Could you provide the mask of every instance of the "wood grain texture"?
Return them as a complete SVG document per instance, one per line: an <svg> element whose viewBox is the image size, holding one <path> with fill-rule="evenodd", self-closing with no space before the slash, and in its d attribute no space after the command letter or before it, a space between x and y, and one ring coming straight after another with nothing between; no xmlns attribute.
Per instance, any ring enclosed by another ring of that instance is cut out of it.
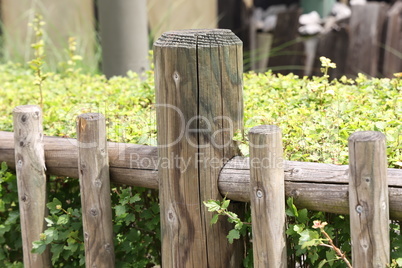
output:
<svg viewBox="0 0 402 268"><path fill-rule="evenodd" d="M385 267L390 258L389 217L388 184L385 135L379 132L369 131L354 132L349 139L349 160L350 158L349 189L350 223L351 232L352 254L352 265L355 267Z"/></svg>
<svg viewBox="0 0 402 268"><path fill-rule="evenodd" d="M109 167L107 144L106 139L106 127L104 115L93 113L78 115L77 129L78 149L78 163L80 187L85 250L85 259L86 267L104 267L106 268L115 266L115 260L113 238L113 228L110 190Z"/></svg>
<svg viewBox="0 0 402 268"><path fill-rule="evenodd" d="M348 181L349 167L345 165L339 165L291 161L285 161L285 189L287 197L291 196L295 198L295 203L298 207L313 210L345 214L349 214L348 197ZM158 160L157 148L152 146L108 142L110 174L111 182L154 189L158 189L158 164L162 160ZM78 178L78 165L77 161L78 155L77 141L72 139L44 136L46 168L48 174ZM223 168L219 176L218 186L221 194L235 201L250 202L249 191L250 175L249 158L237 156L231 159ZM402 169L388 168L387 174L389 185L390 217L394 219L402 220ZM5 161L11 169L15 169L13 132L0 132L0 162ZM326 201L322 202L323 197Z"/></svg>
<svg viewBox="0 0 402 268"><path fill-rule="evenodd" d="M352 15L350 19L349 30L349 39L348 56L346 64L346 74L356 76L359 72L370 76L377 76L380 66L381 47L383 43L382 38L382 33L386 18L386 12L389 7L387 4L378 2L370 2L365 5L356 5L352 7Z"/></svg>
<svg viewBox="0 0 402 268"><path fill-rule="evenodd" d="M286 228L284 170L282 139L281 130L276 126L268 125L263 125L252 128L249 132L250 150L250 193L253 239L253 245L254 267L265 268L274 268L287 267L286 238L285 232Z"/></svg>
<svg viewBox="0 0 402 268"><path fill-rule="evenodd" d="M40 234L44 232L45 228L45 218L48 212L46 206L47 197L46 192L46 180L43 141L42 110L37 106L31 105L17 106L13 111L14 135L14 141L9 144L14 144L16 169L19 201L21 227L23 250L23 261L25 267L36 268L51 267L50 260L50 252L48 248L43 254L31 254L32 242L40 240Z"/></svg>
<svg viewBox="0 0 402 268"><path fill-rule="evenodd" d="M232 140L234 129L241 128L243 119L242 106L242 65L241 42L230 30L186 30L165 33L154 44L155 66L155 76L157 108L158 144L159 157L162 161L159 165L159 179L161 210L162 242L162 266L167 267L238 267L241 262L241 243L237 242L231 245L227 242L226 236L230 227L225 221L221 221L211 227L210 222L212 214L207 211L202 202L209 199L221 199L218 187L218 180L220 171L225 162L234 156L235 149Z"/></svg>
<svg viewBox="0 0 402 268"><path fill-rule="evenodd" d="M302 9L295 9L282 12L278 15L277 23L273 33L273 41L268 64L268 67L276 72L284 74L293 73L297 75L303 76L305 56L304 45L299 37L300 36L298 31L299 25L298 19L302 13Z"/></svg>
<svg viewBox="0 0 402 268"><path fill-rule="evenodd" d="M396 1L392 7L387 14L387 23L385 43L384 56L383 73L385 77L394 78L393 74L402 71L402 61L401 57L402 45L402 1Z"/></svg>
<svg viewBox="0 0 402 268"><path fill-rule="evenodd" d="M158 161L157 148L151 146L131 144L108 142L109 167L111 181L115 183L158 189L157 169L158 165ZM67 177L78 178L78 144L76 139L56 137L44 136L43 140L45 152L46 171L48 174ZM13 137L14 133L8 132L0 131L0 162L6 162L9 167L15 170L14 144Z"/></svg>

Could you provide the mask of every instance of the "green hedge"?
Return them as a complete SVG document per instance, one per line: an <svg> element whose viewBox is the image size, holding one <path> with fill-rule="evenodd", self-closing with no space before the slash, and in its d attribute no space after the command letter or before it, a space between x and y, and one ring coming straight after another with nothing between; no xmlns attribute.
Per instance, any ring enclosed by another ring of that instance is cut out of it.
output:
<svg viewBox="0 0 402 268"><path fill-rule="evenodd" d="M292 74L284 76L268 73L263 74L247 73L244 77L245 129L261 124L275 124L282 127L286 159L301 161L347 164L347 139L352 132L360 130L376 130L386 133L389 167L402 167L402 82L398 79L370 79L361 74L355 80L344 78L330 82L326 76L310 78L300 78ZM68 70L62 73L48 73L46 79L41 83L43 94L44 131L45 135L75 137L75 121L77 115L87 112L101 112L107 116L108 139L112 141L155 145L156 129L153 72L148 72L141 80L135 73L129 73L127 77L118 77L107 80L104 76L82 74L77 71ZM118 267L146 267L160 262L159 206L156 191L139 188L113 186L112 195L116 237L115 244ZM46 244L51 244L54 267L79 267L83 265L83 250L78 179L51 177L49 195L50 216L47 220L49 228L36 245L36 251L40 252ZM0 173L0 267L22 267L21 243L15 177L3 164ZM0 130L12 131L12 111L15 106L41 103L37 77L32 71L13 64L0 65ZM303 251L299 248L298 255L307 254L309 263L318 264L314 258L325 258L325 250L313 249ZM333 224L339 229L346 225L342 217L334 216ZM399 239L395 239L393 257L400 256ZM322 218L326 215L309 212L312 218ZM244 155L247 147L245 139L240 138ZM392 228L396 234L399 230L399 223ZM347 237L342 242L347 251Z"/></svg>

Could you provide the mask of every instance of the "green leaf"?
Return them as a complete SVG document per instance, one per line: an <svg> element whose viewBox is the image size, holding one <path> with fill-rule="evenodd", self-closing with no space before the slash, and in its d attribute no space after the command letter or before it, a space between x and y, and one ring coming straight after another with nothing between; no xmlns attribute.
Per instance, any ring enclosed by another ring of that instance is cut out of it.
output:
<svg viewBox="0 0 402 268"><path fill-rule="evenodd" d="M116 216L121 216L126 213L126 207L123 205L117 205L116 207L115 205L115 210Z"/></svg>
<svg viewBox="0 0 402 268"><path fill-rule="evenodd" d="M334 263L335 260L337 260L337 256L334 250L327 250L326 253L326 258L328 262L328 264L332 267Z"/></svg>
<svg viewBox="0 0 402 268"><path fill-rule="evenodd" d="M287 202L288 208L286 210L286 215L293 217L297 217L298 216L298 212L296 207L293 203L293 198L291 197L289 198L288 198L286 202Z"/></svg>
<svg viewBox="0 0 402 268"><path fill-rule="evenodd" d="M45 229L44 233L46 236L46 241L45 239L46 244L49 244L55 240L59 239L58 238L58 230L56 229L51 228L46 230Z"/></svg>
<svg viewBox="0 0 402 268"><path fill-rule="evenodd" d="M306 223L305 224L309 221L308 213L307 209L302 209L298 211L298 213L297 220L302 223Z"/></svg>
<svg viewBox="0 0 402 268"><path fill-rule="evenodd" d="M321 241L319 238L319 234L315 231L307 229L300 233L299 245L301 245L303 249L307 247L315 246L321 243Z"/></svg>
<svg viewBox="0 0 402 268"><path fill-rule="evenodd" d="M64 250L64 244L53 244L51 247L52 258L51 259L53 267L58 260L59 260L61 252Z"/></svg>
<svg viewBox="0 0 402 268"><path fill-rule="evenodd" d="M317 268L322 268L327 262L325 259L323 261L322 259Z"/></svg>
<svg viewBox="0 0 402 268"><path fill-rule="evenodd" d="M308 257L312 263L313 264L318 260L319 256L317 252L315 251L309 251L308 253Z"/></svg>
<svg viewBox="0 0 402 268"><path fill-rule="evenodd" d="M69 221L69 216L65 214L63 215L62 215L58 218L57 223L59 225L64 225L68 223Z"/></svg>
<svg viewBox="0 0 402 268"><path fill-rule="evenodd" d="M215 214L212 218L210 222L211 224L211 225L216 223L218 221L219 215L220 214Z"/></svg>
<svg viewBox="0 0 402 268"><path fill-rule="evenodd" d="M133 196L130 198L130 203L134 203L142 200L141 199L141 198L139 194L137 194Z"/></svg>
<svg viewBox="0 0 402 268"><path fill-rule="evenodd" d="M299 234L304 231L305 227L305 225L303 224L296 224L293 226L293 230L297 233Z"/></svg>
<svg viewBox="0 0 402 268"><path fill-rule="evenodd" d="M31 250L32 253L41 254L45 251L47 246L44 241L42 241L38 240L40 241L35 241L31 244L33 244L33 246Z"/></svg>
<svg viewBox="0 0 402 268"><path fill-rule="evenodd" d="M232 244L234 239L238 239L240 238L240 234L239 230L233 229L231 230L230 230L228 235L227 236L228 239L230 244Z"/></svg>
<svg viewBox="0 0 402 268"><path fill-rule="evenodd" d="M214 212L220 210L221 206L220 207L220 202L216 200L208 200L203 202L206 207L207 207L209 212Z"/></svg>
<svg viewBox="0 0 402 268"><path fill-rule="evenodd" d="M224 199L221 206L222 209L227 209L230 203L230 200L226 200Z"/></svg>
<svg viewBox="0 0 402 268"><path fill-rule="evenodd" d="M49 202L47 205L48 209L50 210L50 214L55 214L59 212L61 210L57 207L62 205L61 201L56 198L53 198L52 202Z"/></svg>

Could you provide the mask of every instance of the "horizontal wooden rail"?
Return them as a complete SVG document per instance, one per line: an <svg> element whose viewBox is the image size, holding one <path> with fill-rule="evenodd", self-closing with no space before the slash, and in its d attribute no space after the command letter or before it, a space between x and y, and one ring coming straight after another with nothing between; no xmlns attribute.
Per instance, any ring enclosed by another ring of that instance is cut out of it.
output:
<svg viewBox="0 0 402 268"><path fill-rule="evenodd" d="M336 213L349 214L348 197L348 177L349 169L347 165L339 165L303 162L285 161L285 191L287 197L294 197L296 206L313 210ZM157 169L158 163L157 148L151 146L108 142L110 173L110 180L115 183L158 189ZM48 174L78 178L78 149L76 139L46 136L44 140L45 152L45 160ZM218 183L221 194L226 196L230 199L237 201L249 202L250 165L249 158L235 157L226 164L221 172ZM402 170L389 168L388 175L390 210L390 218L402 220ZM0 162L5 161L10 168L15 168L13 133L0 131Z"/></svg>

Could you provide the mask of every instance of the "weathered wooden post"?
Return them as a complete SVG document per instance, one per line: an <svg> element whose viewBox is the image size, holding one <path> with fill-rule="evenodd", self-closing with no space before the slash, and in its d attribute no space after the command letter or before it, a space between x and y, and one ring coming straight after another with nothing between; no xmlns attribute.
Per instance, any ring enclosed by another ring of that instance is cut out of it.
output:
<svg viewBox="0 0 402 268"><path fill-rule="evenodd" d="M147 1L141 0L116 0L112 1L106 0L99 0L98 2L100 32L102 49L102 69L104 74L109 78L113 76L125 76L129 70L138 73L142 73L149 69L148 55L149 47L148 38Z"/></svg>
<svg viewBox="0 0 402 268"><path fill-rule="evenodd" d="M18 188L21 228L23 248L23 259L25 267L34 268L51 267L49 249L40 255L31 253L32 246L32 242L40 239L40 234L44 232L45 228L45 221L44 219L47 214L46 202L47 198L46 191L46 181L43 139L42 112L39 106L29 105L17 106L13 111L15 160Z"/></svg>
<svg viewBox="0 0 402 268"><path fill-rule="evenodd" d="M242 243L238 240L232 245L228 243L226 236L233 226L228 225L225 218L216 224L211 226L210 221L213 215L203 206L203 201L210 199L221 199L218 187L218 177L224 163L235 155L236 148L232 139L234 131L242 129L243 115L242 79L242 43L231 31L218 29L220 30L187 30L164 33L155 43L154 48L158 140L160 197L162 238L162 267L241 267Z"/></svg>
<svg viewBox="0 0 402 268"><path fill-rule="evenodd" d="M385 267L390 260L389 218L388 186L387 177L386 143L384 135L379 132L367 131L360 131L352 134L349 138L349 197L350 219L352 250L352 265L355 267Z"/></svg>
<svg viewBox="0 0 402 268"><path fill-rule="evenodd" d="M273 267L271 268L287 267L287 261L285 227L285 197L284 166L282 140L281 130L277 126L269 125L263 125L252 128L249 132L250 150L250 195L252 218L254 267L266 268Z"/></svg>
<svg viewBox="0 0 402 268"><path fill-rule="evenodd" d="M78 116L77 130L78 152L78 165L81 194L82 212L84 235L85 251L86 267L114 267L115 261L113 239L113 229L110 190L109 169L105 119L103 115L95 113L89 113Z"/></svg>

